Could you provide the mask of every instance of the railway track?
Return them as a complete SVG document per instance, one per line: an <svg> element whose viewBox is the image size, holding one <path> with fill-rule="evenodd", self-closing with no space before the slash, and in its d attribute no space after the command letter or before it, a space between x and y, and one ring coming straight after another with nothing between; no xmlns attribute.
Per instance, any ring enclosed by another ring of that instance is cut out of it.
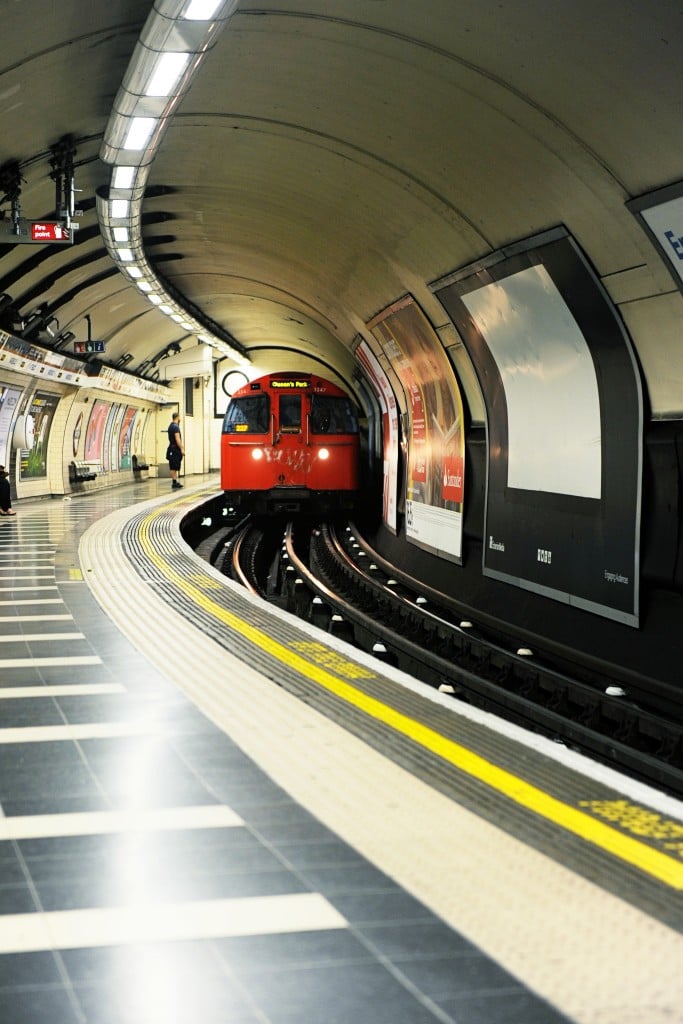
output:
<svg viewBox="0 0 683 1024"><path fill-rule="evenodd" d="M223 533L208 559L221 571L260 596L375 655L379 659L442 691L585 753L602 762L681 797L683 793L683 709L673 701L630 686L627 693L621 681L577 664L575 672L524 646L511 643L502 623L499 632L489 620L484 627L460 616L452 601L439 602L439 595L387 564L363 542L352 525L341 529L328 525L312 528L309 522L266 524L247 521Z"/></svg>

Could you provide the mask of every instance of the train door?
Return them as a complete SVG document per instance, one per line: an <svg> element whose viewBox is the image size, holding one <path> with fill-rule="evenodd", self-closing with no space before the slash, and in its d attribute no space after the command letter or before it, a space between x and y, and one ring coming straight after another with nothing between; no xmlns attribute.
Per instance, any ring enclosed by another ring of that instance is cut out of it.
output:
<svg viewBox="0 0 683 1024"><path fill-rule="evenodd" d="M280 393L279 398L279 437L278 444L279 452L277 457L281 470L278 476L278 485L289 487L306 487L308 472L308 460L302 423L303 415L301 394L293 394Z"/></svg>

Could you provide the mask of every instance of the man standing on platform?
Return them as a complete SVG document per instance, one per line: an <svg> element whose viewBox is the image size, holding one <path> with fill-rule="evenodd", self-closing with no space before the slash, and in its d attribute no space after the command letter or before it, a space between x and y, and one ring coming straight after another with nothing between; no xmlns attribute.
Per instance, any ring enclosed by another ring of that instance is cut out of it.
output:
<svg viewBox="0 0 683 1024"><path fill-rule="evenodd" d="M172 483L172 489L177 489L183 487L177 478L184 455L184 448L181 435L179 421L179 412L174 412L168 430L169 446L168 444L167 455Z"/></svg>

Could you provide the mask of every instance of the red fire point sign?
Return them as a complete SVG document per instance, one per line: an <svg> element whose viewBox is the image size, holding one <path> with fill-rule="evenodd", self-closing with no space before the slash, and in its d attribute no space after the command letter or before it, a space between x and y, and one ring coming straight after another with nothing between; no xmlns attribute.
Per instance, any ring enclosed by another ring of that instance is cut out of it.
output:
<svg viewBox="0 0 683 1024"><path fill-rule="evenodd" d="M66 241L70 240L70 231L60 223L54 222L32 222L31 227L31 238L35 241Z"/></svg>

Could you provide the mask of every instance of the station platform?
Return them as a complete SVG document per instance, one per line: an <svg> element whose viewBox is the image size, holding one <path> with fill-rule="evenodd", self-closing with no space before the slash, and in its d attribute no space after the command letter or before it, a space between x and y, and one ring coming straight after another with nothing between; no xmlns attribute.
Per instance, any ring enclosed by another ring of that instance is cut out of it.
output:
<svg viewBox="0 0 683 1024"><path fill-rule="evenodd" d="M250 597L193 554L179 535L183 515L219 491L217 476L186 478L181 492L159 478L73 498L14 503L18 516L0 522L0 1022L12 1024L421 1024L672 1024L683 1021L683 803L443 695L307 624Z"/></svg>

